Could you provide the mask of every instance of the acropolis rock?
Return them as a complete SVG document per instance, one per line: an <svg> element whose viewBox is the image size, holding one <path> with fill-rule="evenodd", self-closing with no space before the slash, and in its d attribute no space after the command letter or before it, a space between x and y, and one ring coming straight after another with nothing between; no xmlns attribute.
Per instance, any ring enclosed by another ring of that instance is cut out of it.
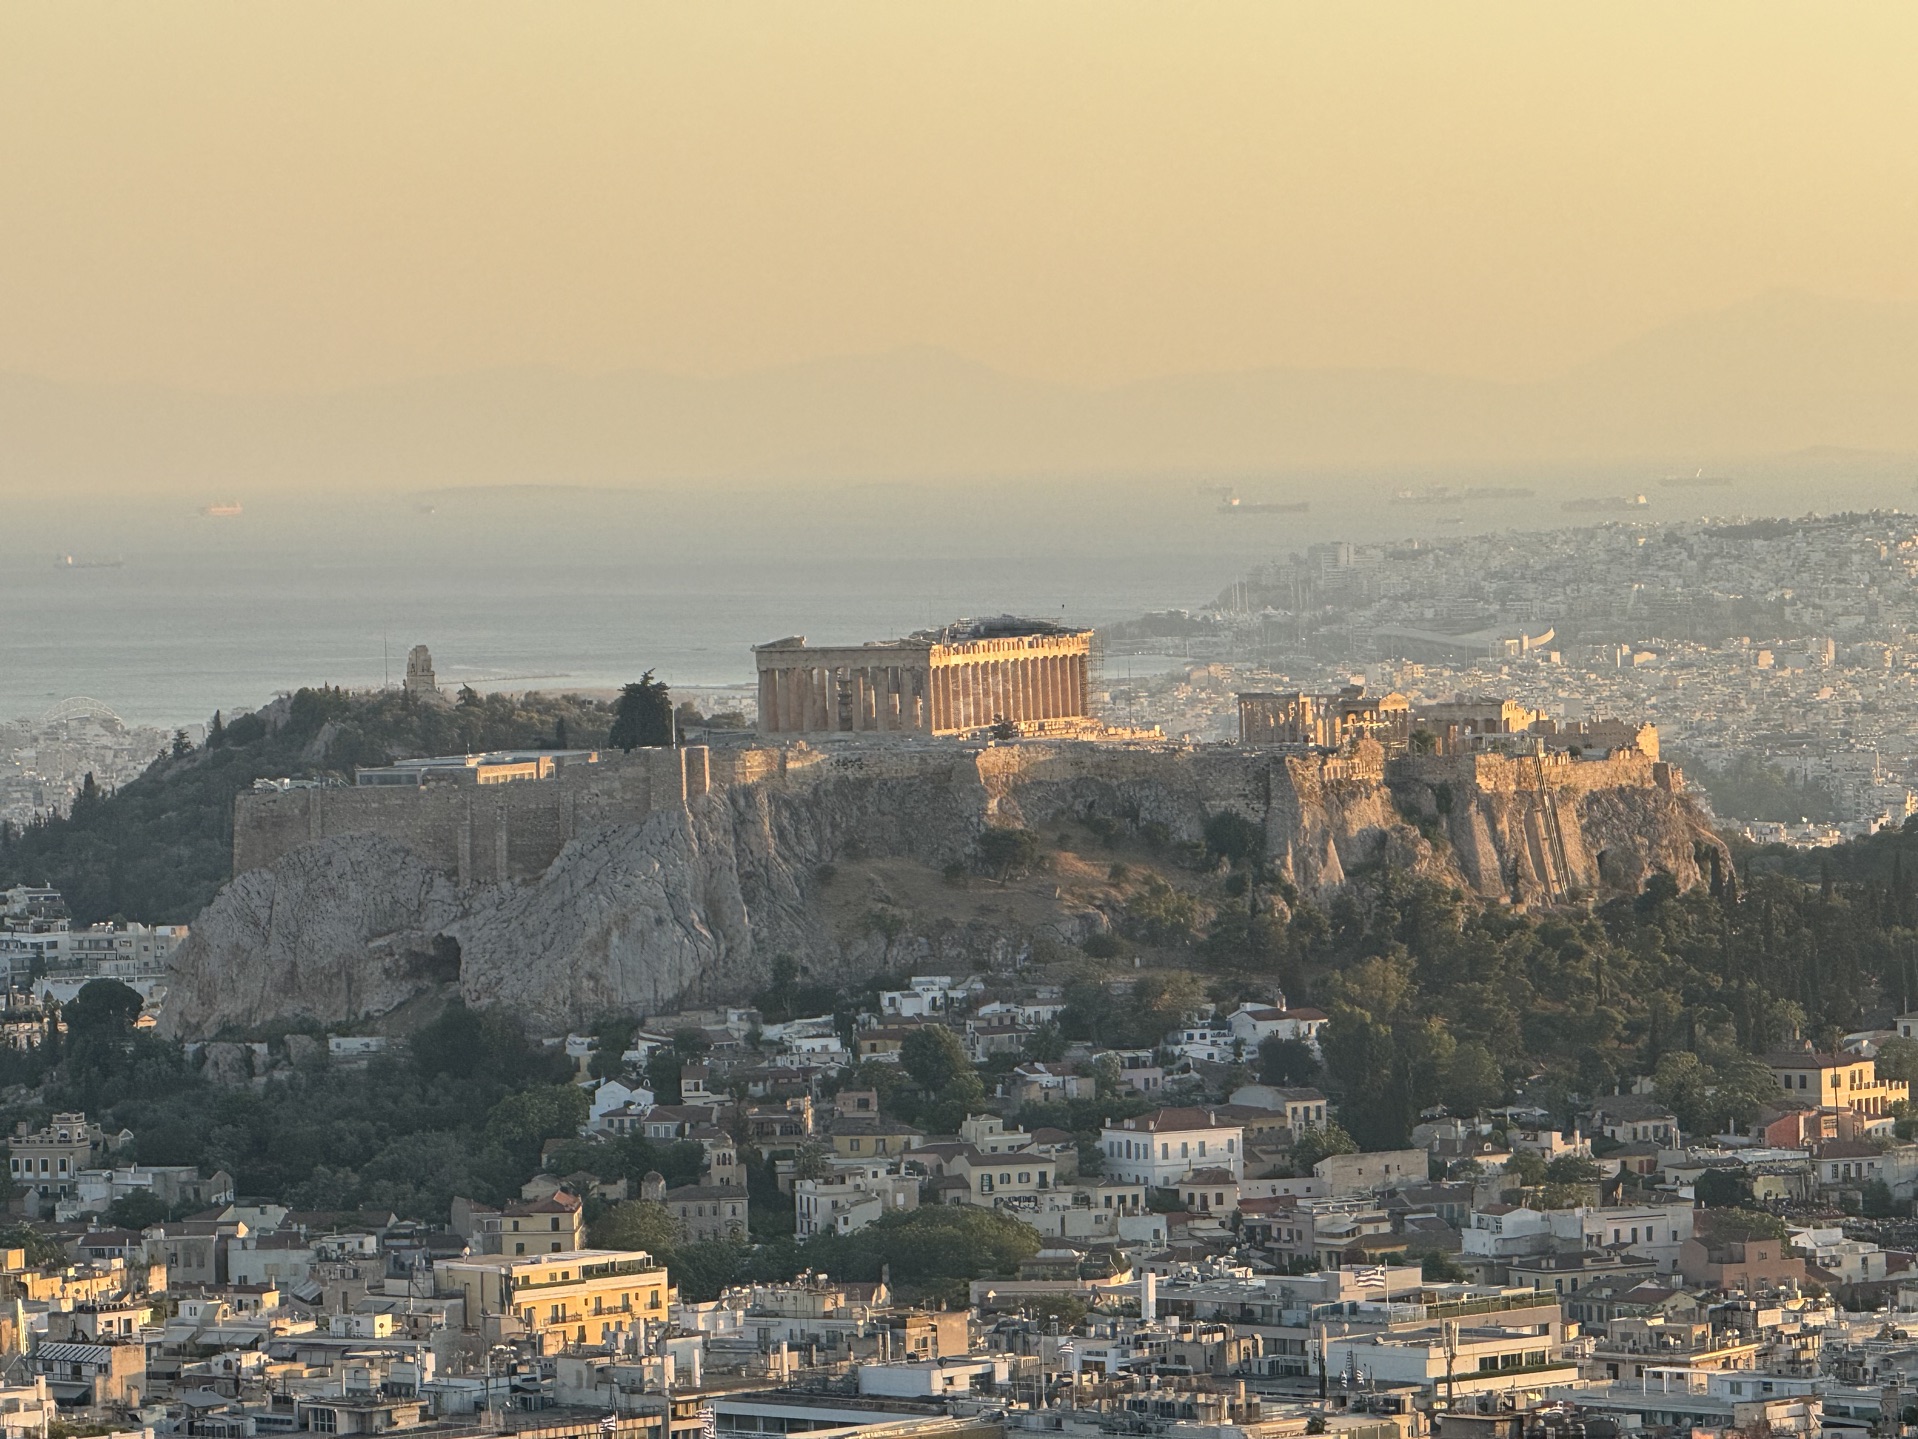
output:
<svg viewBox="0 0 1918 1439"><path fill-rule="evenodd" d="M1086 818L1163 829L1175 840L1199 840L1210 815L1232 809L1260 825L1271 865L1307 894L1326 894L1362 865L1396 864L1496 903L1555 903L1582 894L1634 891L1657 869L1687 888L1702 881L1697 855L1719 844L1699 812L1643 755L1591 761L1462 757L1387 761L1369 741L1345 755L1290 754L1249 748L1036 741L987 746L932 741L621 755L550 780L357 802L353 789L266 797L254 858L197 920L177 959L164 1026L189 1038L283 1019L364 1022L436 994L507 1007L548 1032L588 1021L609 1010L640 1011L749 996L781 953L801 957L818 977L863 975L889 963L993 964L1017 955L1033 937L1012 924L936 922L903 906L893 929L833 924L830 867L881 860L926 874L968 857L985 825L1055 829ZM1068 943L1111 920L1094 901L1062 897L1039 922Z"/></svg>

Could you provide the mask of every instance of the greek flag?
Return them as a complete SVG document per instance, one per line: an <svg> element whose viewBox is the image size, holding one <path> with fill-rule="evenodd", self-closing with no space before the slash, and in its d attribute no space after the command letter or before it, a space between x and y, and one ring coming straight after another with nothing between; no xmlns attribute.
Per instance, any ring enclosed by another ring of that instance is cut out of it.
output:
<svg viewBox="0 0 1918 1439"><path fill-rule="evenodd" d="M1360 1288L1385 1289L1388 1285L1388 1274L1385 1266L1368 1266L1355 1269L1355 1279Z"/></svg>
<svg viewBox="0 0 1918 1439"><path fill-rule="evenodd" d="M717 1429L716 1411L709 1403L699 1409L698 1414L700 1419L702 1439L716 1439Z"/></svg>

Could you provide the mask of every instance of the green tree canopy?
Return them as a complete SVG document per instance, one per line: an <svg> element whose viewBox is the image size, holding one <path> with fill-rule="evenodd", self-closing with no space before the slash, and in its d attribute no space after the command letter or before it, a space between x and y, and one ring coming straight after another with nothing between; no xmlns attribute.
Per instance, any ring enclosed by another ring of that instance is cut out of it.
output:
<svg viewBox="0 0 1918 1439"><path fill-rule="evenodd" d="M976 842L980 866L1003 881L1009 878L1029 872L1038 861L1041 851L1039 836L1030 829L990 826L980 833Z"/></svg>
<svg viewBox="0 0 1918 1439"><path fill-rule="evenodd" d="M169 1219L168 1205L150 1190L137 1190L113 1200L104 1217L112 1226L138 1231Z"/></svg>
<svg viewBox="0 0 1918 1439"><path fill-rule="evenodd" d="M963 1074L973 1074L973 1068L962 1043L952 1031L940 1025L928 1025L917 1029L908 1035L901 1045L900 1058L902 1067L929 1096L941 1096Z"/></svg>
<svg viewBox="0 0 1918 1439"><path fill-rule="evenodd" d="M1248 818L1233 810L1223 810L1208 818L1204 828L1204 843L1209 854L1227 860L1236 868L1263 855L1265 840L1263 829Z"/></svg>
<svg viewBox="0 0 1918 1439"><path fill-rule="evenodd" d="M1310 1175L1318 1162L1330 1156L1357 1152L1359 1147L1355 1139L1337 1123L1329 1123L1321 1127L1306 1130L1295 1138L1291 1152L1291 1160L1295 1172L1302 1175Z"/></svg>
<svg viewBox="0 0 1918 1439"><path fill-rule="evenodd" d="M1260 1081L1265 1084L1283 1087L1314 1084L1319 1076L1320 1064L1317 1056L1309 1044L1299 1039L1270 1035L1261 1041L1258 1052Z"/></svg>
<svg viewBox="0 0 1918 1439"><path fill-rule="evenodd" d="M114 979L95 979L87 982L61 1013L70 1032L93 1031L120 1034L128 1033L141 1013L143 1002L139 993L126 984Z"/></svg>
<svg viewBox="0 0 1918 1439"><path fill-rule="evenodd" d="M672 744L674 735L673 710L669 687L648 669L639 681L625 685L616 703L613 720L608 735L608 745L628 753L639 747L665 747Z"/></svg>
<svg viewBox="0 0 1918 1439"><path fill-rule="evenodd" d="M486 1138L529 1163L536 1161L540 1146L549 1139L574 1137L585 1123L589 1112L589 1101L584 1091L572 1083L521 1090L502 1098L489 1113L485 1129Z"/></svg>
<svg viewBox="0 0 1918 1439"><path fill-rule="evenodd" d="M595 1248L645 1251L662 1260L669 1261L684 1242L684 1232L677 1219L660 1203L648 1200L628 1200L614 1204L589 1225L589 1240Z"/></svg>

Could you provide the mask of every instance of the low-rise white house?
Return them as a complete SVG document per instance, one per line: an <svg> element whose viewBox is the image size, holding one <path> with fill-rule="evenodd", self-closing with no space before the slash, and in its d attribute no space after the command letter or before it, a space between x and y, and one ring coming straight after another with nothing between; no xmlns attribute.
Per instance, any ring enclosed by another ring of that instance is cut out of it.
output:
<svg viewBox="0 0 1918 1439"><path fill-rule="evenodd" d="M642 1085L628 1083L615 1077L601 1081L589 1091L589 1105L588 1130L611 1129L604 1122L606 1115L629 1106L642 1112L656 1103L655 1093Z"/></svg>
<svg viewBox="0 0 1918 1439"><path fill-rule="evenodd" d="M1287 1008L1282 1003L1275 1007L1243 1005L1224 1021L1233 1036L1250 1052L1267 1038L1300 1041L1318 1053L1320 1032L1329 1021L1329 1016L1315 1008Z"/></svg>
<svg viewBox="0 0 1918 1439"><path fill-rule="evenodd" d="M883 1016L889 1020L937 1015L965 1002L984 988L983 981L974 975L955 984L951 976L911 976L907 990L882 991L879 997Z"/></svg>

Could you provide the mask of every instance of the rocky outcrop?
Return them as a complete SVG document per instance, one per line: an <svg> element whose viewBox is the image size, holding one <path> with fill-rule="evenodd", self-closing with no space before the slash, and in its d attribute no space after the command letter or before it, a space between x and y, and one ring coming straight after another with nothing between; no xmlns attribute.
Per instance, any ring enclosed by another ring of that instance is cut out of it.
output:
<svg viewBox="0 0 1918 1439"><path fill-rule="evenodd" d="M1012 962L1041 926L1068 943L1108 922L1096 905L1060 894L1043 916L928 915L878 889L859 898L853 924L825 883L833 865L894 861L922 877L971 854L985 825L1049 827L1074 820L1197 841L1211 816L1232 809L1261 826L1270 862L1304 892L1321 894L1381 865L1409 869L1498 901L1555 902L1583 893L1636 889L1656 869L1695 885L1699 845L1718 843L1688 800L1657 783L1650 766L1492 761L1384 763L1376 752L1332 759L1246 750L1031 743L978 749L934 746L791 753L775 771L656 810L637 823L582 827L536 879L465 887L392 834L343 834L307 843L233 881L197 920L177 959L163 1025L182 1037L265 1028L278 1021L364 1022L439 993L508 1008L546 1029L578 1024L610 1010L631 1012L738 998L760 985L775 955L801 956L814 973Z"/></svg>
<svg viewBox="0 0 1918 1439"><path fill-rule="evenodd" d="M451 975L441 934L462 912L461 897L452 881L396 842L379 836L351 836L314 842L274 866L242 875L227 885L194 924L179 952L163 1017L168 1032L199 1037L230 1028L250 1028L276 1019L306 1017L335 1021L388 1012Z"/></svg>

